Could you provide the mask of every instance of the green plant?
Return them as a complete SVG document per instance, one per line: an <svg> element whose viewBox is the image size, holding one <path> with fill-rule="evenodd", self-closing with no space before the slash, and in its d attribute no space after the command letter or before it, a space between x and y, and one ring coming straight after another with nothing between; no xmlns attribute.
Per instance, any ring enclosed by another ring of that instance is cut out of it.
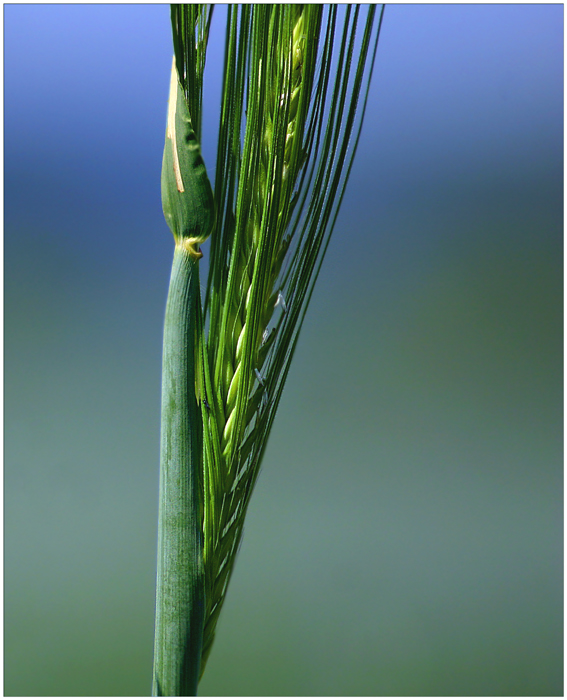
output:
<svg viewBox="0 0 567 700"><path fill-rule="evenodd" d="M172 5L174 56L162 174L162 196L165 217L175 237L175 250L165 319L162 396L162 422L156 631L153 694L158 695L194 695L211 647L242 532L243 523L303 320L344 192L358 140L383 13L377 18L376 6L258 5L228 6L224 74L214 194L200 153L203 74L213 7L202 5ZM200 300L199 271L200 246L211 233L210 264L203 308Z"/></svg>

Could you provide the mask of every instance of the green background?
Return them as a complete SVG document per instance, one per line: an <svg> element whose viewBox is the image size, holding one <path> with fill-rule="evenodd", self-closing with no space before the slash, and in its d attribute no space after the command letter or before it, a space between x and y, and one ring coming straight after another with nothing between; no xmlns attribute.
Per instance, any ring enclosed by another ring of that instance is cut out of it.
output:
<svg viewBox="0 0 567 700"><path fill-rule="evenodd" d="M347 194L299 343L246 524L244 539L200 693L204 695L562 695L562 359L563 9L562 5L396 6L387 7L364 129ZM171 51L167 5L5 5L5 695L148 695L151 681L158 471L161 332L173 242L161 213L159 185ZM204 157L211 171L215 144L209 126L218 119L218 77L211 77L204 124ZM222 65L221 7L209 64L213 74Z"/></svg>

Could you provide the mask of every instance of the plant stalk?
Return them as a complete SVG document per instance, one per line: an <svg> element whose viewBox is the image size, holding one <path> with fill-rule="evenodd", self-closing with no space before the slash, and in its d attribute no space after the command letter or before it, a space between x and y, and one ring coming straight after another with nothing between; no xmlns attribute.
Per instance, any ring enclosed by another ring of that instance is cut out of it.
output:
<svg viewBox="0 0 567 700"><path fill-rule="evenodd" d="M153 686L152 696L196 696L200 670L204 617L204 581L203 548L199 494L201 461L202 425L195 394L195 333L200 295L197 258L180 241L175 248L165 317L163 350L158 549Z"/></svg>

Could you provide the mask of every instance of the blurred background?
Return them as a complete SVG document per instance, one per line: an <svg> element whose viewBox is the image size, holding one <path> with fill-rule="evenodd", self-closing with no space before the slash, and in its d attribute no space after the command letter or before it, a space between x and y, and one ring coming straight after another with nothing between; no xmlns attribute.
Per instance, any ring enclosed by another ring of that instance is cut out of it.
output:
<svg viewBox="0 0 567 700"><path fill-rule="evenodd" d="M200 692L210 695L562 695L562 387L563 5L392 5L386 9L364 128L346 196L298 346L246 525L245 536ZM159 183L172 50L168 5L5 5L5 694L11 696L144 696L151 688L157 511L161 333L174 240L162 217ZM215 11L204 116L204 159L214 172L214 136L208 125L217 122L225 8Z"/></svg>

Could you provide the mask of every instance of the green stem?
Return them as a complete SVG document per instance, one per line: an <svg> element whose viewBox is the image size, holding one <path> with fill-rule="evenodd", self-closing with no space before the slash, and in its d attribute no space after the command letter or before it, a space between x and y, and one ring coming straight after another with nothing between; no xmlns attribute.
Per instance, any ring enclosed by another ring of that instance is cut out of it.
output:
<svg viewBox="0 0 567 700"><path fill-rule="evenodd" d="M174 255L165 317L162 380L162 407L156 608L153 685L152 694L156 696L196 696L200 668L204 615L204 588L203 543L201 524L199 490L202 430L195 394L195 330L199 299L198 260L182 245L177 245Z"/></svg>

